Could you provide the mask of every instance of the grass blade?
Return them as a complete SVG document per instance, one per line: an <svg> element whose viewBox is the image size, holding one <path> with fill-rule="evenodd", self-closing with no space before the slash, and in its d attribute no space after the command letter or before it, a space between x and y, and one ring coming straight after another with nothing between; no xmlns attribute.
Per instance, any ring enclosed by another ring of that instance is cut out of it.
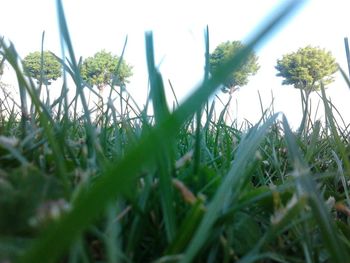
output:
<svg viewBox="0 0 350 263"><path fill-rule="evenodd" d="M123 195L132 198L138 174L141 168L147 166L153 167L156 163L158 155L163 153L158 151L165 145L170 145L181 127L209 97L229 74L238 69L248 56L253 48L262 42L273 29L297 6L304 1L289 1L287 6L275 15L271 21L259 31L247 46L220 67L218 71L209 79L202 84L183 104L148 133L143 135L138 144L129 150L119 163L107 165L103 173L88 190L80 192L73 206L72 210L65 215L57 223L50 226L42 235L40 239L22 256L21 261L28 263L46 262L53 261L61 255L93 220L119 195ZM203 241L201 237L207 235L207 231L215 220L216 216L216 209L212 204L211 211L203 220L200 228L197 232L187 252L183 262L190 262L200 248ZM82 89L79 72L77 68L66 25L61 1L57 0L62 34L70 54L76 76L76 83L78 91L82 93ZM274 120L274 116L251 136L255 144L259 142L269 126ZM251 142L244 141L249 148L237 162L244 163L257 146ZM228 182L234 182L242 178L232 175L227 177ZM91 130L92 126L86 127L93 143L95 139ZM222 195L227 196L220 190L213 205L218 202ZM86 115L86 120L89 124L89 115ZM210 226L205 226L204 222L209 222ZM81 95L82 101L85 96Z"/></svg>
<svg viewBox="0 0 350 263"><path fill-rule="evenodd" d="M255 153L268 130L277 118L276 114L269 119L259 128L255 127L254 131L242 140L238 148L237 157L232 164L232 168L226 176L217 191L213 199L209 204L208 209L201 222L192 240L185 253L182 263L187 262L191 262L208 237L211 228L217 219L220 211L226 211L229 205L237 200L237 193L239 193L247 178L243 178L246 174L245 172L250 161L254 159Z"/></svg>
<svg viewBox="0 0 350 263"><path fill-rule="evenodd" d="M348 257L348 253L344 250L342 245L337 237L337 230L334 223L331 218L319 193L315 184L311 179L308 167L300 151L297 147L296 141L294 136L284 115L283 118L283 124L287 146L290 158L295 170L294 172L296 179L298 198L307 197L315 219L318 223L324 243L329 252L333 262L344 262L344 259Z"/></svg>
<svg viewBox="0 0 350 263"><path fill-rule="evenodd" d="M173 194L171 180L172 162L171 158L173 148L171 140L170 143L166 147L162 146L156 151L158 160L157 165L159 169L159 181L160 185L161 201L167 237L169 243L175 238L176 228ZM155 67L153 41L153 34L150 32L145 35L146 43L146 47L148 71L150 82L150 94L152 101L156 126L169 116L169 110L167 105L163 83L161 75Z"/></svg>
<svg viewBox="0 0 350 263"><path fill-rule="evenodd" d="M80 69L77 62L71 41L66 20L61 0L56 0L59 27L61 39L63 54L66 46L69 54L70 61L68 61L71 67L72 77L75 83L76 89L76 94L80 97L84 113L85 126L87 137L87 142L89 163L91 166L95 166L96 150L96 144L97 146L96 138L92 123L90 113L83 90L83 84L80 73ZM75 113L77 112L75 108Z"/></svg>
<svg viewBox="0 0 350 263"><path fill-rule="evenodd" d="M18 84L24 95L26 95L27 91L31 99L35 106L35 108L39 117L40 124L41 124L45 131L46 136L52 148L57 165L57 176L62 179L62 180L68 192L68 182L66 176L66 169L63 157L62 149L57 142L57 138L55 138L54 122L51 116L48 112L46 107L42 104L38 97L37 93L35 91L35 87L33 82L28 83L24 75L21 71L20 67L18 63L19 57L13 45L9 47L3 46L4 53L6 56L8 61L16 73ZM22 114L29 114L25 109L27 104L26 103L26 99L23 99L24 104L21 104L22 109ZM25 121L24 125L26 126L27 120L29 116L23 117L22 115L22 126L24 117Z"/></svg>

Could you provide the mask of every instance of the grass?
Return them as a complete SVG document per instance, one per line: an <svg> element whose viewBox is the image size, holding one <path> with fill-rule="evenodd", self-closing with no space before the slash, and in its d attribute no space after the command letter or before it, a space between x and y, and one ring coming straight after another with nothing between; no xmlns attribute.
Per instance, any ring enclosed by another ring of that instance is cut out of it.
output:
<svg viewBox="0 0 350 263"><path fill-rule="evenodd" d="M271 17L244 50L231 59L213 76L208 76L209 29L205 33L206 61L203 82L188 99L171 110L167 107L162 76L155 66L152 33L146 33L146 48L150 86L149 102L142 108L135 104L127 91L112 89L107 102L89 109L79 71L79 63L75 58L61 2L57 0L57 6L62 45L66 59L60 60L65 70L61 96L54 102L40 100L40 92L33 81L25 77L14 46L1 42L0 51L7 62L16 72L21 99L20 105L16 105L7 92L0 101L0 262L191 262L348 262L350 247L350 205L348 185L349 168L348 126L339 124L334 116L338 113L335 106L328 99L323 89L321 93L327 119L325 124L307 117L304 133L294 133L283 115L274 112L273 106L262 110L261 120L255 125L248 123L238 128L235 120L232 125L225 122L228 106L215 118L215 100L210 106L208 100L225 77L243 62L251 49L265 41L268 35L301 1L290 1L277 13ZM73 78L76 91L74 99L67 96L67 77ZM121 109L116 109L112 100L115 94L120 100ZM154 117L147 115L149 105L153 106ZM79 114L76 107L82 104L83 112Z"/></svg>

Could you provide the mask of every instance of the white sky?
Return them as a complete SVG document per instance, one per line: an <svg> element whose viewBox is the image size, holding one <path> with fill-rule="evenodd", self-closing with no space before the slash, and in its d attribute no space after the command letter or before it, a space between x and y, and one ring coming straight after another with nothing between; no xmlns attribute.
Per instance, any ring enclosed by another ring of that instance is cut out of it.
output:
<svg viewBox="0 0 350 263"><path fill-rule="evenodd" d="M211 51L223 41L244 39L281 0L179 0L175 1L161 0L131 0L127 1L113 0L64 0L63 2L76 56L88 57L103 48L117 55L121 53L126 35L128 35L128 43L125 56L126 61L134 67L134 74L127 89L142 105L147 93L147 72L145 56L144 31L151 29L154 33L156 60L160 65L167 91L172 101L167 79L170 79L179 98L184 98L200 81L203 74L204 54L204 28L209 25ZM284 111L291 122L297 125L301 113L299 91L290 86L282 86L274 68L277 59L286 53L294 51L309 44L330 50L347 73L347 68L343 38L350 35L350 0L310 0L294 17L257 52L261 68L257 75L251 78L250 83L234 94L236 100L232 106L233 116L255 122L261 115L257 91L260 91L265 107L271 103L271 90L275 96L275 111ZM59 55L60 51L55 0L1 0L0 34L13 41L19 54L23 57L30 52L40 50L42 30L46 32L45 47ZM350 123L350 114L346 114L350 91L339 74L336 82L329 87L328 93ZM226 93L222 98L227 101Z"/></svg>

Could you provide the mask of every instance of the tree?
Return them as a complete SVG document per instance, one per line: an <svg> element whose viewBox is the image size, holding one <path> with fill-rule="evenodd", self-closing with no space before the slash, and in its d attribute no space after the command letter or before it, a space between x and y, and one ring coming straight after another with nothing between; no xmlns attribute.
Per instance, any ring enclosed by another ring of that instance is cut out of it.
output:
<svg viewBox="0 0 350 263"><path fill-rule="evenodd" d="M38 51L29 54L24 58L23 63L26 71L29 76L37 80L38 84L42 83L46 85L50 85L52 80L56 80L57 78L61 77L62 73L61 66L60 62L57 59L52 53L48 51L44 51L43 54ZM43 64L41 63L43 58Z"/></svg>
<svg viewBox="0 0 350 263"><path fill-rule="evenodd" d="M337 63L331 53L317 47L308 46L298 49L298 51L287 54L282 57L282 59L277 60L277 64L275 68L278 70L277 76L285 78L282 82L283 85L292 85L296 88L301 90L308 96L313 91L320 90L321 86L322 85L326 86L334 81L334 77L332 76L338 69Z"/></svg>
<svg viewBox="0 0 350 263"><path fill-rule="evenodd" d="M293 85L295 88L300 89L303 115L299 130L299 134L307 132L307 118L309 110L309 97L311 92L320 90L322 86L325 87L334 81L334 77L332 75L337 71L338 67L336 62L331 53L317 47L307 46L306 47L298 49L298 51L287 54L282 57L282 59L277 60L277 64L275 67L278 71L277 76L283 77L282 85Z"/></svg>
<svg viewBox="0 0 350 263"><path fill-rule="evenodd" d="M246 85L250 76L255 75L260 68L258 64L258 58L253 51L249 56L247 60L242 65L239 70L237 70L230 75L223 83L223 92L228 92L231 94L239 87ZM240 41L229 41L219 44L210 56L209 62L210 66L210 73L213 74L217 70L218 66L224 63L238 52L244 48L244 44Z"/></svg>
<svg viewBox="0 0 350 263"><path fill-rule="evenodd" d="M124 86L128 82L128 78L132 76L132 67L122 60L118 69L118 66L120 59L118 56L114 56L109 52L103 50L96 53L93 57L89 57L84 60L81 67L81 73L82 77L88 84L92 86L96 86L101 93L106 85L112 85L113 80L116 78L117 82L115 83L119 86Z"/></svg>

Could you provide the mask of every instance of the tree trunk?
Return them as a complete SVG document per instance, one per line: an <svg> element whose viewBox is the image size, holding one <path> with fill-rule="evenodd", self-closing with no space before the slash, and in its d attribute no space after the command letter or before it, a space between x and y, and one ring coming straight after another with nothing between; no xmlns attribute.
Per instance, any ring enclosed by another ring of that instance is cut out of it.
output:
<svg viewBox="0 0 350 263"><path fill-rule="evenodd" d="M310 93L312 92L305 90L307 89L300 89L302 105L302 111L303 115L299 128L298 134L300 135L304 134L305 136L307 132L307 126L309 111L309 101Z"/></svg>
<svg viewBox="0 0 350 263"><path fill-rule="evenodd" d="M98 123L99 125L100 121L102 126L103 109L103 94L105 86L104 85L101 85L97 86L97 87L99 91L99 96L98 103L97 107L98 107L96 119L97 121L97 125Z"/></svg>

